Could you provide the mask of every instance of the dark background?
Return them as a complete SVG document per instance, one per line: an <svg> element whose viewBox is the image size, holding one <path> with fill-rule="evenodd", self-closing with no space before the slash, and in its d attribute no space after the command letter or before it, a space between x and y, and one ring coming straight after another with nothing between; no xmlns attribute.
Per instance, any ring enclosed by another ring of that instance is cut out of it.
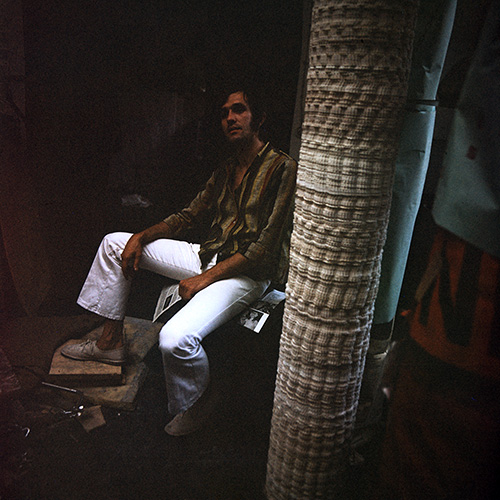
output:
<svg viewBox="0 0 500 500"><path fill-rule="evenodd" d="M85 1L23 0L27 140L0 114L0 132L10 132L0 147L26 149L26 155L10 155L15 160L6 175L21 176L22 194L0 190L0 291L0 319L11 319L0 335L9 362L14 366L25 390L40 382L38 373L47 373L54 348L64 340L82 335L94 325L74 303L103 234L117 230L136 231L156 222L188 202L209 175L218 156L221 138L212 112L215 88L237 73L249 75L263 87L272 109L267 128L275 145L288 150L299 75L303 2L290 0L241 1L117 0ZM107 425L88 435L74 418L54 427L44 420L38 424L38 403L30 391L22 392L29 419L21 406L0 404L0 428L4 422L33 422L31 437L12 449L0 445L1 457L13 457L7 477L13 476L12 496L4 498L81 498L260 499L265 478L269 429L280 323L268 325L275 335L239 340L236 350L218 349L235 364L227 405L223 405L219 419L204 432L185 439L170 438L162 431L166 421L166 404L161 360L155 348L149 353L149 372L133 413L104 408ZM427 183L417 223L400 302L404 310L409 306L426 258L432 224L430 211L453 112L489 0L461 0L438 98L440 102ZM360 451L363 459L351 469L345 498L372 498L379 469L378 434ZM10 273L13 242L20 250L16 277L24 281L24 289L44 298L28 312L21 304ZM131 315L140 317L146 305L154 307L157 284L151 274L142 276L147 282L131 300ZM153 203L149 208L122 207L121 196L139 193ZM0 491L5 484L5 472L0 466ZM27 451L28 464L15 461ZM47 401L42 393L41 406L46 415ZM0 189L6 177L1 170Z"/></svg>
<svg viewBox="0 0 500 500"><path fill-rule="evenodd" d="M19 299L19 282L42 302L27 313L36 316L69 315L83 312L74 304L99 242L106 233L121 230L137 232L185 205L202 186L218 160L221 144L218 117L214 110L214 96L218 88L237 74L250 79L263 93L270 106L266 129L273 143L288 152L298 85L304 18L307 0L262 0L253 2L213 0L102 0L98 2L23 0L26 114L26 156L11 168L11 176L23 172L22 193L2 193L2 202L13 206L9 219L2 210L2 232L0 236L0 315L8 319L27 315L26 305L37 301L24 297L24 309ZM431 206L452 115L489 1L460 0L438 97L440 101L427 184L421 211L426 216L414 235L426 234ZM125 194L140 194L153 203L148 208L124 207L120 200ZM11 276L15 251L22 269L34 268L16 275L17 291ZM410 255L409 267L419 268L418 253ZM19 148L16 136L7 146ZM2 118L2 131L12 128ZM14 213L25 210L24 219Z"/></svg>
<svg viewBox="0 0 500 500"><path fill-rule="evenodd" d="M34 187L33 202L38 212L43 246L49 262L50 290L38 312L41 316L79 313L74 303L102 235L115 230L137 231L157 222L189 201L208 178L217 159L220 145L217 117L213 112L213 97L219 86L238 74L250 79L264 90L271 110L267 128L274 144L283 149L288 149L297 86L302 32L302 1L266 0L258 2L127 0L102 0L98 2L25 0L24 5L24 47L26 63L26 120L29 173ZM121 196L139 193L153 203L149 208L122 207ZM12 292L7 298L6 316L16 316L25 314Z"/></svg>

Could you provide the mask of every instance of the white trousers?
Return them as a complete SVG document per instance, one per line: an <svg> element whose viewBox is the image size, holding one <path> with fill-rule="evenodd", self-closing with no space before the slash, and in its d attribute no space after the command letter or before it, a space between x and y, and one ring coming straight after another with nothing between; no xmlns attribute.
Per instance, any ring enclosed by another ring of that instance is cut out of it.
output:
<svg viewBox="0 0 500 500"><path fill-rule="evenodd" d="M177 313L164 325L159 334L159 344L164 364L169 413L175 414L186 411L202 394L209 384L209 365L207 356L201 344L203 338L238 314L254 301L260 298L270 284L269 280L256 281L244 275L239 275L233 278L217 281L199 292ZM132 234L120 232L106 235L100 245L77 302L86 309L106 318L120 320L124 319L131 283L124 276L121 269L121 253ZM160 239L145 245L139 267L176 280L181 280L194 276L215 265L216 257L203 269L198 255L199 245L176 240Z"/></svg>

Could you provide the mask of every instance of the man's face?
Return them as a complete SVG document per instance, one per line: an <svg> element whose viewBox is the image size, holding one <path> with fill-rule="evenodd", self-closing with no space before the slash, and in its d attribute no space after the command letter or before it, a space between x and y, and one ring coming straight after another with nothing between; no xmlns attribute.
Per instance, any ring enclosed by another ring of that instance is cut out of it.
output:
<svg viewBox="0 0 500 500"><path fill-rule="evenodd" d="M259 132L252 127L252 114L249 106L244 96L243 92L238 92L230 94L226 102L221 109L221 119L222 129L224 134L230 143L237 145L243 143L250 142Z"/></svg>

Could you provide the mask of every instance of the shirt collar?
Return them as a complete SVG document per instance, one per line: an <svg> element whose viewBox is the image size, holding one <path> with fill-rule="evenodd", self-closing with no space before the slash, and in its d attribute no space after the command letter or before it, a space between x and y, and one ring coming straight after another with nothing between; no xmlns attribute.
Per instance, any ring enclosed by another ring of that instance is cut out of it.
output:
<svg viewBox="0 0 500 500"><path fill-rule="evenodd" d="M268 148L270 144L268 141L262 148L257 155L257 157L262 157L266 153Z"/></svg>
<svg viewBox="0 0 500 500"><path fill-rule="evenodd" d="M267 142L261 149L257 154L249 168L249 171L253 169L255 165L259 165L260 166L264 158L271 146L270 147L270 142ZM227 169L228 169L235 165L238 161L236 157L232 156L227 164Z"/></svg>

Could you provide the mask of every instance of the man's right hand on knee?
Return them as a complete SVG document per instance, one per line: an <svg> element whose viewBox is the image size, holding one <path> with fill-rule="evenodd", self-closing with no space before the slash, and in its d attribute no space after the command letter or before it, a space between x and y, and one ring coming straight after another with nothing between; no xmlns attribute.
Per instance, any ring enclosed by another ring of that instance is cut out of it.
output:
<svg viewBox="0 0 500 500"><path fill-rule="evenodd" d="M130 279L134 276L135 272L139 270L139 264L142 253L143 245L141 240L140 233L131 236L126 245L121 255L122 261L121 265L124 276L128 279Z"/></svg>

